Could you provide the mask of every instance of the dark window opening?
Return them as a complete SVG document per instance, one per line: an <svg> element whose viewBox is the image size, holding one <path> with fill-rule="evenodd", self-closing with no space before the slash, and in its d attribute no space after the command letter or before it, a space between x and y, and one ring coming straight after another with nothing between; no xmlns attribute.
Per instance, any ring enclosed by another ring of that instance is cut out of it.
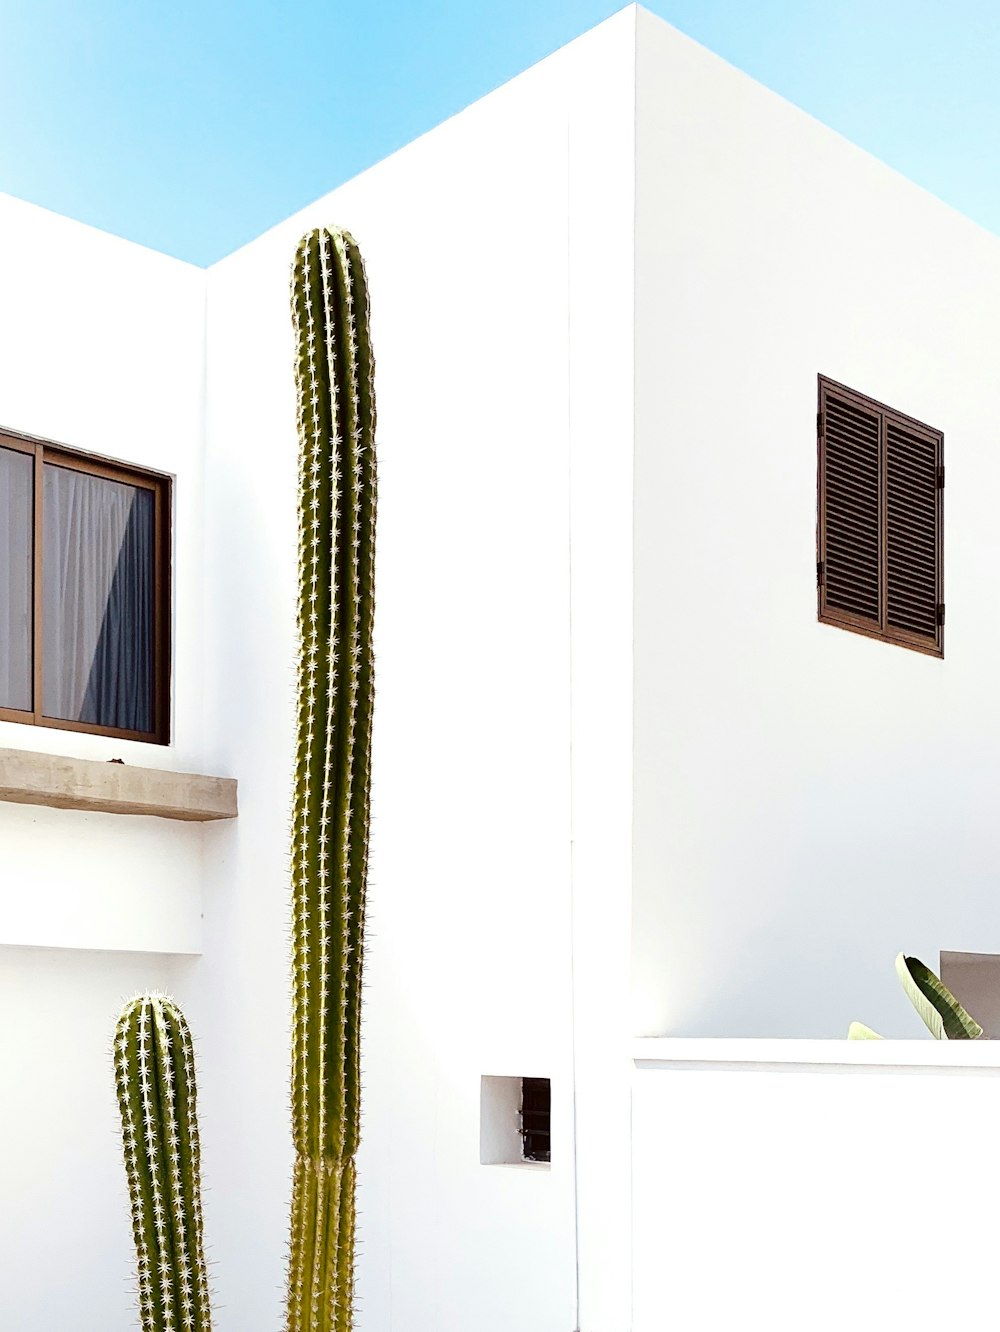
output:
<svg viewBox="0 0 1000 1332"><path fill-rule="evenodd" d="M935 656L943 656L944 601L943 596L943 435L938 431L820 375L819 380L817 570L819 620Z"/></svg>
<svg viewBox="0 0 1000 1332"><path fill-rule="evenodd" d="M163 743L169 739L169 479L15 436L0 435L0 719Z"/></svg>
<svg viewBox="0 0 1000 1332"><path fill-rule="evenodd" d="M525 1078L522 1081L521 1127L523 1156L526 1161L550 1162L551 1110L550 1078Z"/></svg>

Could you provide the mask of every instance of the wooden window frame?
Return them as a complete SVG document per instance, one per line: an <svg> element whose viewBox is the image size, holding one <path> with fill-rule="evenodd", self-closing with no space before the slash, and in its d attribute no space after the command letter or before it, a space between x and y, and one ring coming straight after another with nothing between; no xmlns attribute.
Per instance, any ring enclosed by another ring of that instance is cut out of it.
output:
<svg viewBox="0 0 1000 1332"><path fill-rule="evenodd" d="M0 707L0 720L162 745L170 743L171 599L172 486L168 475L88 454L60 444L8 431L0 431L0 446L34 457L32 580L32 711ZM150 733L44 716L42 709L43 667L43 547L44 467L46 463L152 491L154 498L154 606L153 684L154 728Z"/></svg>
<svg viewBox="0 0 1000 1332"><path fill-rule="evenodd" d="M817 608L820 622L941 659L944 655L944 481L943 432L821 374L818 379L817 442ZM853 403L879 419L879 590L880 616L877 622L859 614L827 604L824 570L826 539L826 440L825 433L827 396ZM935 639L888 623L887 456L888 426L890 422L935 444L938 475L935 533L937 622Z"/></svg>

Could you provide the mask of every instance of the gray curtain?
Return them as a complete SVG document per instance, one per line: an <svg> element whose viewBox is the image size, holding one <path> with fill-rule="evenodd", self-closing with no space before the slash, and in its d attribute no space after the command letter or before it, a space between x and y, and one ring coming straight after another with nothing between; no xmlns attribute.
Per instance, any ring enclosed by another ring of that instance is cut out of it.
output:
<svg viewBox="0 0 1000 1332"><path fill-rule="evenodd" d="M0 706L28 711L32 709L32 565L33 543L33 456L0 447Z"/></svg>
<svg viewBox="0 0 1000 1332"><path fill-rule="evenodd" d="M81 713L80 720L145 732L154 729L153 682L154 627L153 622L154 578L153 547L154 499L150 490L136 489L109 593Z"/></svg>
<svg viewBox="0 0 1000 1332"><path fill-rule="evenodd" d="M45 465L43 580L44 619L43 694L45 715L146 732L153 728L153 496L149 491L54 465Z"/></svg>

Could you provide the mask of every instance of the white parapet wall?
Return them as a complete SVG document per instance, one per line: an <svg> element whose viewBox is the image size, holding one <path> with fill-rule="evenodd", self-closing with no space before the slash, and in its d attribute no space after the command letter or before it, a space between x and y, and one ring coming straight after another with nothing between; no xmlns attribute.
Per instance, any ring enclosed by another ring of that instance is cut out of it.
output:
<svg viewBox="0 0 1000 1332"><path fill-rule="evenodd" d="M649 1039L634 1042L633 1127L634 1332L661 1332L665 1326L720 1332L736 1327L766 1327L769 1332L830 1332L922 1326L959 1329L987 1327L996 1303L997 1194L1000 1189L1000 1156L991 1149L1000 1113L1000 1042Z"/></svg>

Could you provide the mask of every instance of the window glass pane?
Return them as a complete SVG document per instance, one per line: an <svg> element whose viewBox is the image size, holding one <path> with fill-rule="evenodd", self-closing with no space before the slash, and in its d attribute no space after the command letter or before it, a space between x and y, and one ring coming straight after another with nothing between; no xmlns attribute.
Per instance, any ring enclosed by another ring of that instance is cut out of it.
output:
<svg viewBox="0 0 1000 1332"><path fill-rule="evenodd" d="M150 491L48 463L44 468L43 601L43 709L46 716L144 732L153 730L154 497Z"/></svg>
<svg viewBox="0 0 1000 1332"><path fill-rule="evenodd" d="M33 456L7 448L0 448L0 707L29 711L32 707L32 565L33 543Z"/></svg>

